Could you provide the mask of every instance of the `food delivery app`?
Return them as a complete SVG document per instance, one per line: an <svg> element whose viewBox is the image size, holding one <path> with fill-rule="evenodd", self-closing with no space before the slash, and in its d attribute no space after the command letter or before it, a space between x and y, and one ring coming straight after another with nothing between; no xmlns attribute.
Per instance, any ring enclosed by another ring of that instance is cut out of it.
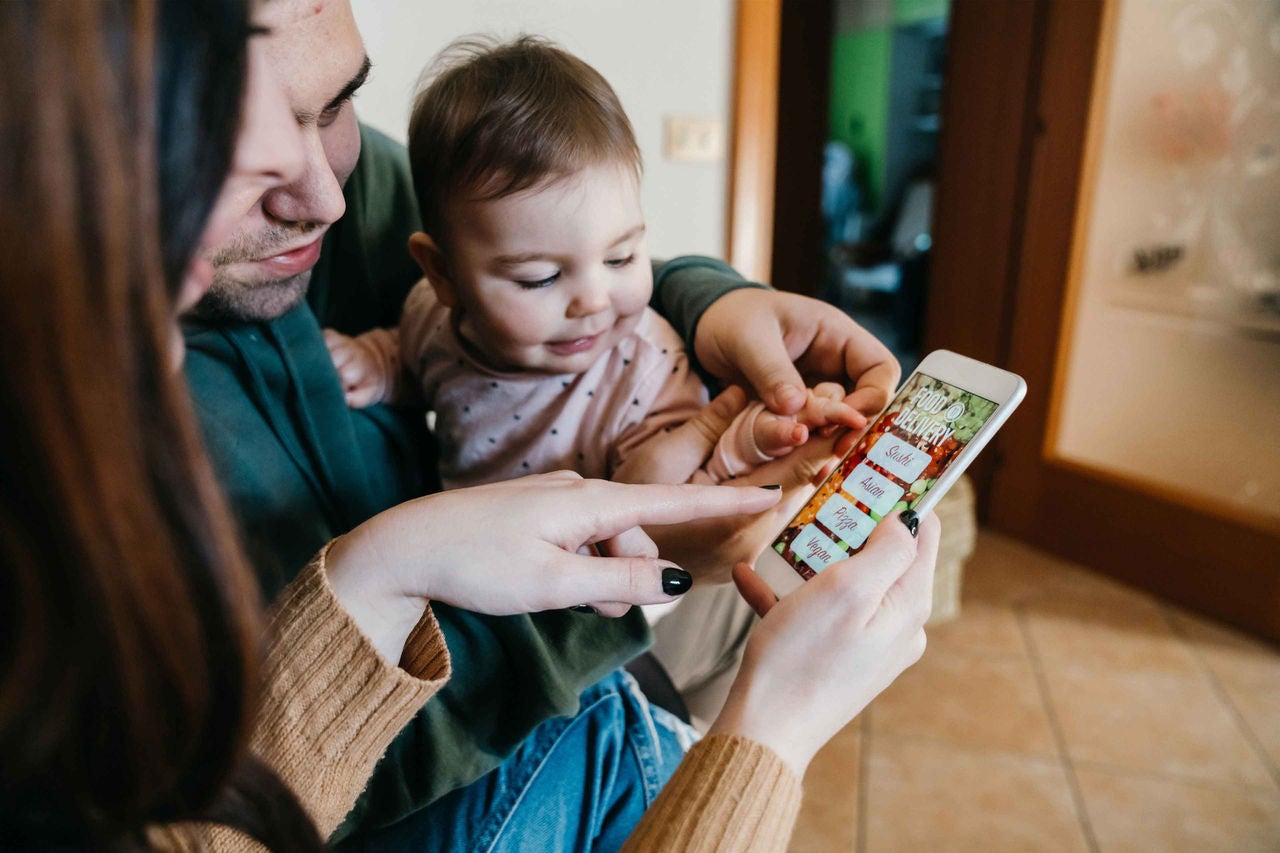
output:
<svg viewBox="0 0 1280 853"><path fill-rule="evenodd" d="M875 525L891 511L914 508L995 411L998 404L927 375L916 373L847 457L771 546L807 580L830 564L860 551Z"/></svg>

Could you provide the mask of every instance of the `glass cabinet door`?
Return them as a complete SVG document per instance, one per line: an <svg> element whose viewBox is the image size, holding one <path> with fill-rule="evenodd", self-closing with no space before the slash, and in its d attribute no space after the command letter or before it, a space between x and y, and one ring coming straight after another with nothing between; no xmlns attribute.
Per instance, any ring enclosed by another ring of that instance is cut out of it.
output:
<svg viewBox="0 0 1280 853"><path fill-rule="evenodd" d="M1280 3L1261 0L1118 0L1095 91L1089 150L1083 173L1072 276L1059 355L1059 384L1047 438L1049 455L1111 475L1205 512L1255 519L1269 529L1280 519Z"/></svg>

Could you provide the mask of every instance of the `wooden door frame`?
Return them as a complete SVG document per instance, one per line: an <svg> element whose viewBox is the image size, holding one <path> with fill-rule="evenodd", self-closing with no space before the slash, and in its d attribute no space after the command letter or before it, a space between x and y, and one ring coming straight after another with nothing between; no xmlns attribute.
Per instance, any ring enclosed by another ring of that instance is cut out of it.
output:
<svg viewBox="0 0 1280 853"><path fill-rule="evenodd" d="M831 45L834 25L834 0L736 0L736 17L725 258L744 275L783 290L812 295L820 293L826 273L820 250L822 244L821 181L824 148L827 138Z"/></svg>
<svg viewBox="0 0 1280 853"><path fill-rule="evenodd" d="M772 234L774 223L774 193L777 156L777 126L781 32L783 0L736 0L733 78L730 131L725 256L732 266L750 279L768 282L772 267Z"/></svg>

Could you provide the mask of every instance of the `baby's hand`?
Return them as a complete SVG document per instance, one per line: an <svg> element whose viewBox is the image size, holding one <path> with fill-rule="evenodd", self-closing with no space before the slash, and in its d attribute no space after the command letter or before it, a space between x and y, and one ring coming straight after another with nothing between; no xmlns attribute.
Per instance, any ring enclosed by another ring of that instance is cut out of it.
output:
<svg viewBox="0 0 1280 853"><path fill-rule="evenodd" d="M392 332L380 328L353 338L326 328L323 333L325 342L342 384L348 406L352 408L364 408L379 402L390 402L399 364L398 341Z"/></svg>
<svg viewBox="0 0 1280 853"><path fill-rule="evenodd" d="M825 436L840 426L858 430L866 426L867 418L845 402L845 391L839 383L827 382L808 390L806 404L797 414L789 416L778 415L766 409L759 413L753 426L753 436L756 446L764 455L777 458L806 443L813 432L819 432Z"/></svg>

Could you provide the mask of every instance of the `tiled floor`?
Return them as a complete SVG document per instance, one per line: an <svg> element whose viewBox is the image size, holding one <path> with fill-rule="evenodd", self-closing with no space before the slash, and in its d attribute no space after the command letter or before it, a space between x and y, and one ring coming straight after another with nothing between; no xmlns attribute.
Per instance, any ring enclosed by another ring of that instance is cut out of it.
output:
<svg viewBox="0 0 1280 853"><path fill-rule="evenodd" d="M983 533L965 574L961 618L929 629L929 648L922 659L819 754L805 779L805 802L791 851L1105 851L1280 851L1280 651L996 534Z"/></svg>

